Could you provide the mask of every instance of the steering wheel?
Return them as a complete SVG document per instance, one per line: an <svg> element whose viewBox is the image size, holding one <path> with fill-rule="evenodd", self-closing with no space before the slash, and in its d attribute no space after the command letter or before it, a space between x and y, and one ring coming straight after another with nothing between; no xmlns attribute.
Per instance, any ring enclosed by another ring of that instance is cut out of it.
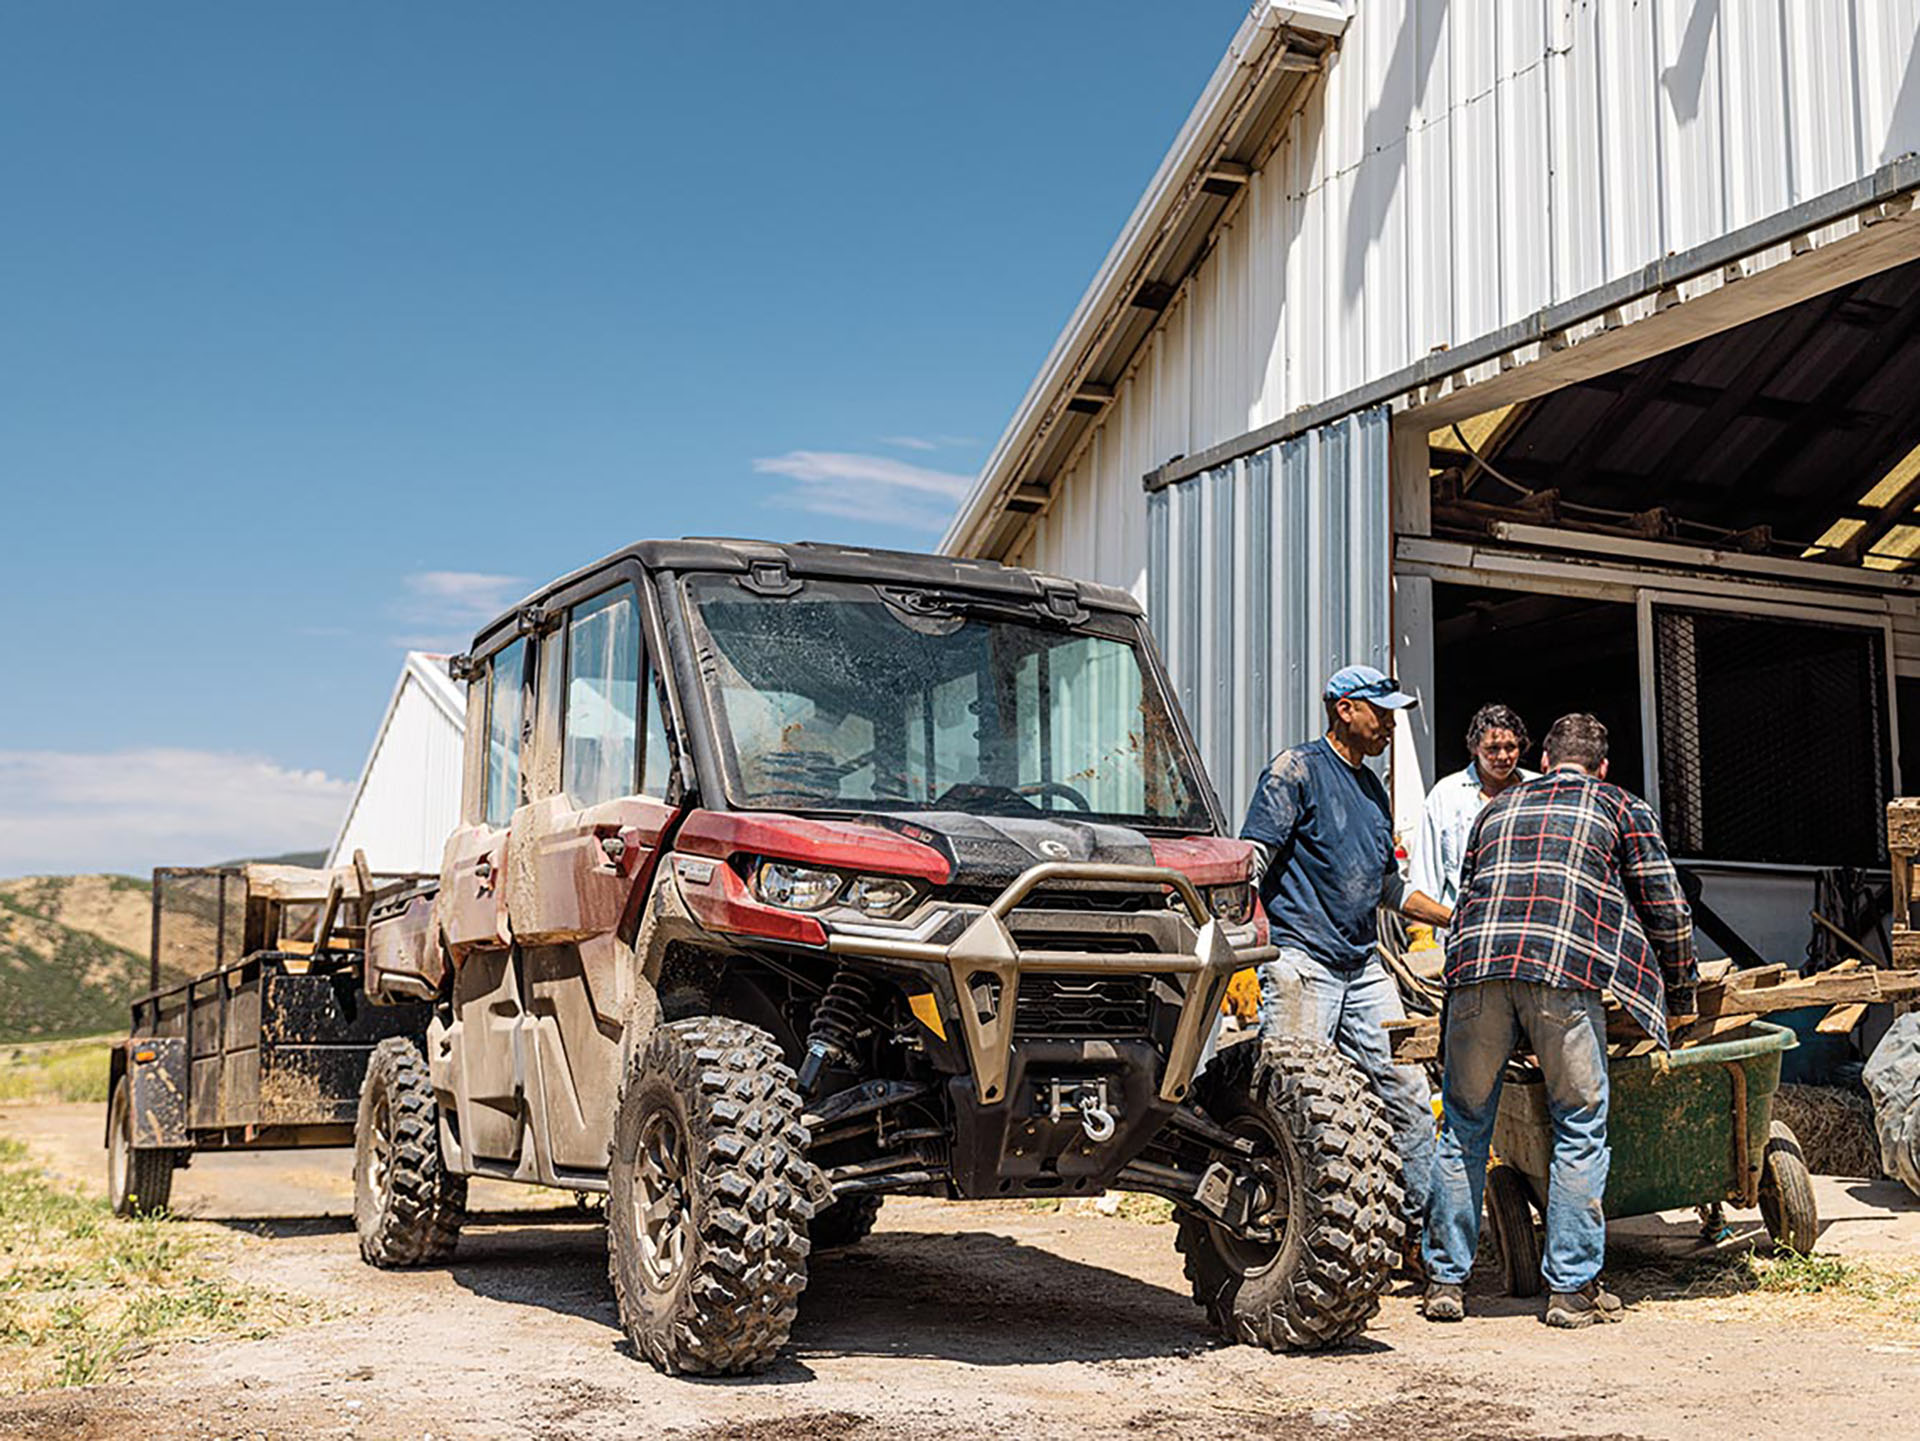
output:
<svg viewBox="0 0 1920 1441"><path fill-rule="evenodd" d="M1073 787L1059 782L1038 782L1016 787L1019 794L1028 798L1056 796L1066 799L1083 812L1091 812L1091 806L1085 795Z"/></svg>

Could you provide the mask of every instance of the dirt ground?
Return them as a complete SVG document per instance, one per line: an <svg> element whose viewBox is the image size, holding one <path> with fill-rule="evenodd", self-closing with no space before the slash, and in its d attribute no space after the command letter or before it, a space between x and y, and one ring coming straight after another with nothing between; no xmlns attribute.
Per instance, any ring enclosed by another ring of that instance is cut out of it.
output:
<svg viewBox="0 0 1920 1441"><path fill-rule="evenodd" d="M1810 1296L1691 1294L1672 1283L1702 1256L1691 1212L1617 1226L1609 1266L1632 1306L1625 1324L1579 1332L1551 1332L1537 1322L1537 1306L1476 1290L1466 1324L1436 1328L1418 1318L1410 1290L1392 1297L1362 1345L1332 1355L1279 1355L1217 1343L1187 1295L1168 1225L1010 1205L964 1206L908 1197L889 1200L875 1236L858 1248L818 1258L790 1347L770 1373L745 1381L671 1380L631 1357L617 1324L600 1228L557 1211L525 1216L526 1193L503 1185L475 1186L472 1204L483 1212L450 1266L413 1273L379 1273L359 1263L350 1221L350 1157L342 1151L200 1158L177 1179L177 1208L223 1227L236 1278L315 1299L322 1319L266 1338L180 1345L142 1357L113 1385L0 1398L0 1434L34 1437L155 1436L569 1437L679 1435L704 1441L989 1436L1389 1438L1782 1436L1869 1437L1910 1434L1912 1397L1920 1392L1920 1302L1857 1314ZM1820 1180L1824 1252L1909 1266L1920 1263L1920 1203L1893 1185ZM54 1172L101 1185L100 1109L89 1105L0 1109L0 1130L27 1141ZM1754 1244L1757 1218L1740 1215L1729 1248Z"/></svg>

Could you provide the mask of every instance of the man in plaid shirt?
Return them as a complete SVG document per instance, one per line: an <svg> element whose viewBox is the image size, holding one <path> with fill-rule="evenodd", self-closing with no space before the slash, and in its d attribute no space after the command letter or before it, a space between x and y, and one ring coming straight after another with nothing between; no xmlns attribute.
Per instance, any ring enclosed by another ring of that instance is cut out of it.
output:
<svg viewBox="0 0 1920 1441"><path fill-rule="evenodd" d="M1620 1303L1598 1281L1606 1243L1602 1204L1608 1171L1606 1022L1601 992L1606 989L1662 1047L1669 1043L1665 1015L1690 1012L1696 973L1690 912L1652 811L1644 802L1607 782L1607 730L1590 714L1557 720L1543 743L1544 775L1505 791L1482 811L1469 838L1447 952L1442 1129L1435 1161L1424 1244L1430 1282L1423 1310L1430 1320L1458 1320L1464 1316L1463 1288L1477 1247L1484 1180L1503 1072L1518 1034L1524 1034L1544 1076L1554 1136L1542 1272L1550 1292L1545 1320L1571 1328L1620 1318Z"/></svg>

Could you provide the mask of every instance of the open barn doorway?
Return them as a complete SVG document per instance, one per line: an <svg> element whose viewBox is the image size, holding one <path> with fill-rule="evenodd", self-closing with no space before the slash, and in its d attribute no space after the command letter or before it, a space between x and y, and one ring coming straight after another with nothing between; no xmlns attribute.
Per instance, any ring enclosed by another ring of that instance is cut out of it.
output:
<svg viewBox="0 0 1920 1441"><path fill-rule="evenodd" d="M1540 743L1554 719L1571 712L1591 712L1609 728L1610 777L1635 792L1641 791L1644 762L1640 715L1640 683L1635 606L1628 604L1439 583L1434 590L1436 772L1443 775L1467 765L1466 733L1473 714L1481 705L1496 701L1514 708L1527 723L1534 745L1521 764L1537 770Z"/></svg>

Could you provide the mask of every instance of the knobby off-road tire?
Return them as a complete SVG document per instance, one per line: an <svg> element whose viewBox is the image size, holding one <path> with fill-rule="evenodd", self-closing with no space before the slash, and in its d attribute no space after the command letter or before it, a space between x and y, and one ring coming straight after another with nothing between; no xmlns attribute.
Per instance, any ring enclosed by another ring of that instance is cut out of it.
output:
<svg viewBox="0 0 1920 1441"><path fill-rule="evenodd" d="M1201 1213L1181 1212L1177 1240L1195 1299L1227 1338L1273 1349L1321 1349L1353 1339L1375 1313L1400 1256L1402 1188L1396 1154L1381 1104L1352 1065L1331 1048L1298 1038L1274 1038L1225 1049L1195 1084L1195 1100L1216 1123L1256 1140L1271 1158L1279 1242L1242 1241Z"/></svg>
<svg viewBox="0 0 1920 1441"><path fill-rule="evenodd" d="M109 1125L109 1198L113 1213L124 1218L164 1212L169 1203L176 1157L172 1148L137 1148L132 1144L131 1082L124 1077L116 1084L110 1102Z"/></svg>
<svg viewBox="0 0 1920 1441"><path fill-rule="evenodd" d="M426 1265L443 1261L453 1253L465 1217L467 1178L448 1173L441 1153L437 1106L424 1058L413 1041L398 1037L382 1040L371 1054L361 1092L356 1126L354 1214L362 1258L376 1267L393 1268Z"/></svg>
<svg viewBox="0 0 1920 1441"><path fill-rule="evenodd" d="M694 1017L658 1027L625 1076L616 1120L608 1205L609 1267L624 1329L636 1351L668 1374L741 1374L764 1368L787 1340L805 1284L815 1179L795 1076L771 1035L755 1026L716 1017Z"/></svg>
<svg viewBox="0 0 1920 1441"><path fill-rule="evenodd" d="M1773 1120L1764 1156L1758 1199L1764 1223L1776 1247L1804 1255L1812 1253L1819 1236L1818 1212L1809 1170L1796 1136L1785 1123Z"/></svg>
<svg viewBox="0 0 1920 1441"><path fill-rule="evenodd" d="M1501 1260L1504 1284L1509 1295L1526 1298L1538 1295L1542 1288L1542 1243L1536 1228L1529 1185L1520 1170L1503 1162L1490 1167L1485 1181L1485 1211Z"/></svg>
<svg viewBox="0 0 1920 1441"><path fill-rule="evenodd" d="M879 1194L850 1196L834 1201L816 1213L809 1226L809 1237L812 1249L818 1251L848 1247L865 1239L876 1223L883 1199Z"/></svg>

